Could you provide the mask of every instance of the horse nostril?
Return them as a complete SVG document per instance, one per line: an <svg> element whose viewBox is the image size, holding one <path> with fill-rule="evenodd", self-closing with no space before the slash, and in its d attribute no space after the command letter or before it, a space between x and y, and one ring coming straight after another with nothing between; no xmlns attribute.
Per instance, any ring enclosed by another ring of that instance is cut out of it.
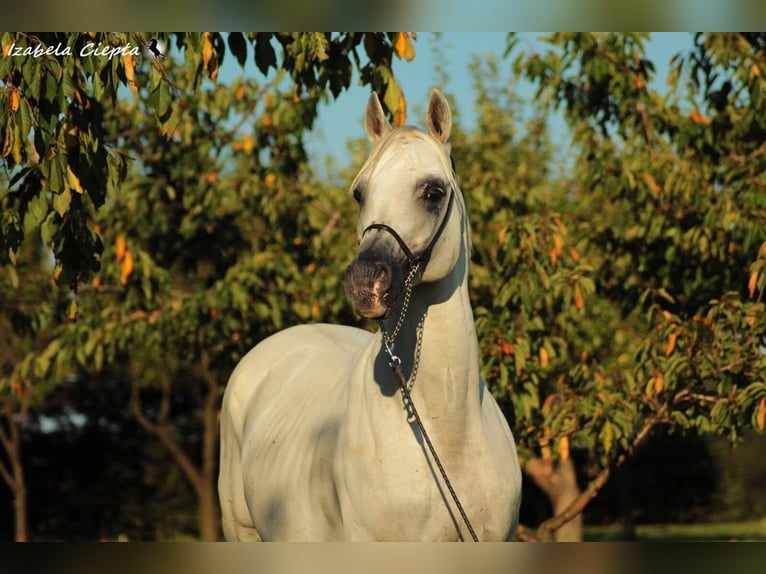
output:
<svg viewBox="0 0 766 574"><path fill-rule="evenodd" d="M374 280L376 281L383 282L390 274L390 270L387 264L381 263L376 263L375 267Z"/></svg>

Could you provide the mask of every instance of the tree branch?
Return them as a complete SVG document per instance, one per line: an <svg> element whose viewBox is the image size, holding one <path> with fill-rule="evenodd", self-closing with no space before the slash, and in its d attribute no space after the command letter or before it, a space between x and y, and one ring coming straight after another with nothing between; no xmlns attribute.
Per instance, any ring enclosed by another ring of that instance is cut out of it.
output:
<svg viewBox="0 0 766 574"><path fill-rule="evenodd" d="M12 461L15 455L16 450L11 439L6 432L1 423L0 426L0 441L10 460ZM0 474L11 490L15 493L16 487L16 483L10 470L3 461L0 461ZM9 425L13 425L13 421L9 421ZM10 415L6 415L9 419L10 419Z"/></svg>
<svg viewBox="0 0 766 574"><path fill-rule="evenodd" d="M648 437L651 430L661 420L667 405L663 405L659 411L644 424L629 447L622 453L609 465L600 472L562 513L543 522L536 531L537 540L550 542L553 538L553 533L582 512L587 505L598 493L610 477L637 449Z"/></svg>
<svg viewBox="0 0 766 574"><path fill-rule="evenodd" d="M131 394L131 410L138 423L147 431L157 437L182 470L198 493L204 491L204 480L199 470L173 437L171 436L166 423L169 414L170 396L170 383L163 383L163 396L157 423L151 421L144 413L141 405L139 384L134 376Z"/></svg>

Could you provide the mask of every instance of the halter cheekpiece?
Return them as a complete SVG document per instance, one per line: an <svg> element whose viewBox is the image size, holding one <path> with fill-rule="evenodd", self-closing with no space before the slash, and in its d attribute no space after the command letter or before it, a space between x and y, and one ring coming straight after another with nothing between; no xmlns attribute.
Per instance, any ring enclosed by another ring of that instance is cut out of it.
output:
<svg viewBox="0 0 766 574"><path fill-rule="evenodd" d="M450 216L453 203L454 194L454 190L450 190L447 208L438 228L425 248L419 254L414 254L402 237L397 233L395 229L388 225L383 223L373 223L366 227L362 234L362 238L369 231L375 229L386 231L394 238L406 256L411 270L417 265L424 271L436 243L445 229Z"/></svg>

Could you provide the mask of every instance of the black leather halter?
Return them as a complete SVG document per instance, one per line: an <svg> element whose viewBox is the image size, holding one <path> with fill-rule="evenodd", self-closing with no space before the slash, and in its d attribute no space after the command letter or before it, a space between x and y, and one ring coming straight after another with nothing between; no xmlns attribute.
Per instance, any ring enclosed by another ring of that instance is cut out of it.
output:
<svg viewBox="0 0 766 574"><path fill-rule="evenodd" d="M366 227L362 234L362 238L370 229L384 230L393 236L406 256L412 270L416 265L421 265L421 273L423 272L430 258L433 248L444 230L451 214L455 191L450 189L450 195L448 201L448 205L443 218L434 234L426 247L419 254L414 254L407 244L395 230L387 224L379 223L374 223Z"/></svg>

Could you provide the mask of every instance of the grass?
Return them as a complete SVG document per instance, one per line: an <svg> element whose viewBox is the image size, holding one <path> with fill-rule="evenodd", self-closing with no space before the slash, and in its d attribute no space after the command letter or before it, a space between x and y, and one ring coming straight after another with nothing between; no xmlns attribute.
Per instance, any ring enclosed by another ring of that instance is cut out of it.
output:
<svg viewBox="0 0 766 574"><path fill-rule="evenodd" d="M766 521L731 522L692 524L642 524L636 525L636 540L643 541L766 541ZM589 541L624 541L621 524L607 526L584 526L584 540Z"/></svg>

